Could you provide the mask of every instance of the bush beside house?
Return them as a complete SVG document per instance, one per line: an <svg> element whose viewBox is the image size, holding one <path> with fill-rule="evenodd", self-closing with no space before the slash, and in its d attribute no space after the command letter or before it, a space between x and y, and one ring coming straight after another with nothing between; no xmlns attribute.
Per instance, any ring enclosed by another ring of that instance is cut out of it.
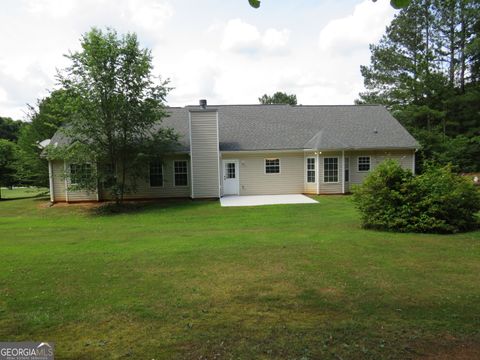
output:
<svg viewBox="0 0 480 360"><path fill-rule="evenodd" d="M354 200L361 214L362 226L366 228L405 232L418 232L451 233L471 230L479 226L478 213L480 209L480 191L471 183L460 176L453 173L450 166L440 167L432 165L426 166L424 173L414 177L409 170L404 170L395 160L387 160L378 166L365 180L363 184L354 189Z"/></svg>

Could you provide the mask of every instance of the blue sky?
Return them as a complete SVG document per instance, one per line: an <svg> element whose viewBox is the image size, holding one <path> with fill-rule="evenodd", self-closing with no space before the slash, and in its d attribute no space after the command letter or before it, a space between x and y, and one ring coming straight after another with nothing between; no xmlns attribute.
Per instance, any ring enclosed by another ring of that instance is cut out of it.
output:
<svg viewBox="0 0 480 360"><path fill-rule="evenodd" d="M194 104L201 98L207 98L210 104L256 103L261 95L279 90L297 94L300 104L351 104L363 87L359 66L369 62L368 43L377 42L396 12L389 6L389 0L378 0L375 4L370 0L263 0L261 9L251 9L246 0L215 0L197 1L175 0L2 0L0 21L0 115L21 119L25 118L26 104L33 104L55 87L56 68L62 68L69 64L62 54L79 49L79 37L93 26L101 27L112 26L120 32L136 32L143 46L150 48L154 56L155 72L163 78L170 78L174 90L168 95L168 104L174 106Z"/></svg>

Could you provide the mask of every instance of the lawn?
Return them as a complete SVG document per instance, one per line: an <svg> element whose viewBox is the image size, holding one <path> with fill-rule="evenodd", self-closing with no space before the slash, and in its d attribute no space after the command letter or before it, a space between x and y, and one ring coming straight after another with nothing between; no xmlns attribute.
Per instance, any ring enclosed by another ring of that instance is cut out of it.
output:
<svg viewBox="0 0 480 360"><path fill-rule="evenodd" d="M222 208L215 202L186 200L145 205L132 213L117 215L97 215L86 205L48 207L48 198L20 199L0 202L0 340L55 341L57 359L355 359L462 358L473 358L480 355L480 232L445 236L438 235L396 234L362 230L350 197L318 197L320 204L270 206L249 208Z"/></svg>

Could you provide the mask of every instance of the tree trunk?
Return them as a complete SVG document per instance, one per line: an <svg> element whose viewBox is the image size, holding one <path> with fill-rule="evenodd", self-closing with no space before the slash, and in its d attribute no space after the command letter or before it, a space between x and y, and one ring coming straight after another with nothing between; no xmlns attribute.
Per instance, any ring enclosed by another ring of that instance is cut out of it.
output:
<svg viewBox="0 0 480 360"><path fill-rule="evenodd" d="M465 4L465 0L460 0L460 21L461 25L460 38L460 67L461 65L460 72L460 85L461 93L464 94L465 92L465 84L466 62L466 48L467 26L468 26L465 11L466 13Z"/></svg>
<svg viewBox="0 0 480 360"><path fill-rule="evenodd" d="M455 76L455 58L456 38L455 23L456 14L455 9L456 1L450 1L449 5L450 9L449 14L449 44L450 51L449 66L449 82L451 87L454 88Z"/></svg>

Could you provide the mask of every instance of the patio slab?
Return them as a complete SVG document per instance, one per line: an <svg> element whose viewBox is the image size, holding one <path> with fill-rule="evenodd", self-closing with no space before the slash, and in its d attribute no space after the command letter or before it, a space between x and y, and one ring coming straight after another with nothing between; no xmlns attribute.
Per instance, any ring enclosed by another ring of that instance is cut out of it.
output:
<svg viewBox="0 0 480 360"><path fill-rule="evenodd" d="M225 196L220 199L221 205L223 207L255 206L269 205L286 204L311 204L318 203L317 201L307 196L300 194L291 194L289 195L269 195L247 196Z"/></svg>

